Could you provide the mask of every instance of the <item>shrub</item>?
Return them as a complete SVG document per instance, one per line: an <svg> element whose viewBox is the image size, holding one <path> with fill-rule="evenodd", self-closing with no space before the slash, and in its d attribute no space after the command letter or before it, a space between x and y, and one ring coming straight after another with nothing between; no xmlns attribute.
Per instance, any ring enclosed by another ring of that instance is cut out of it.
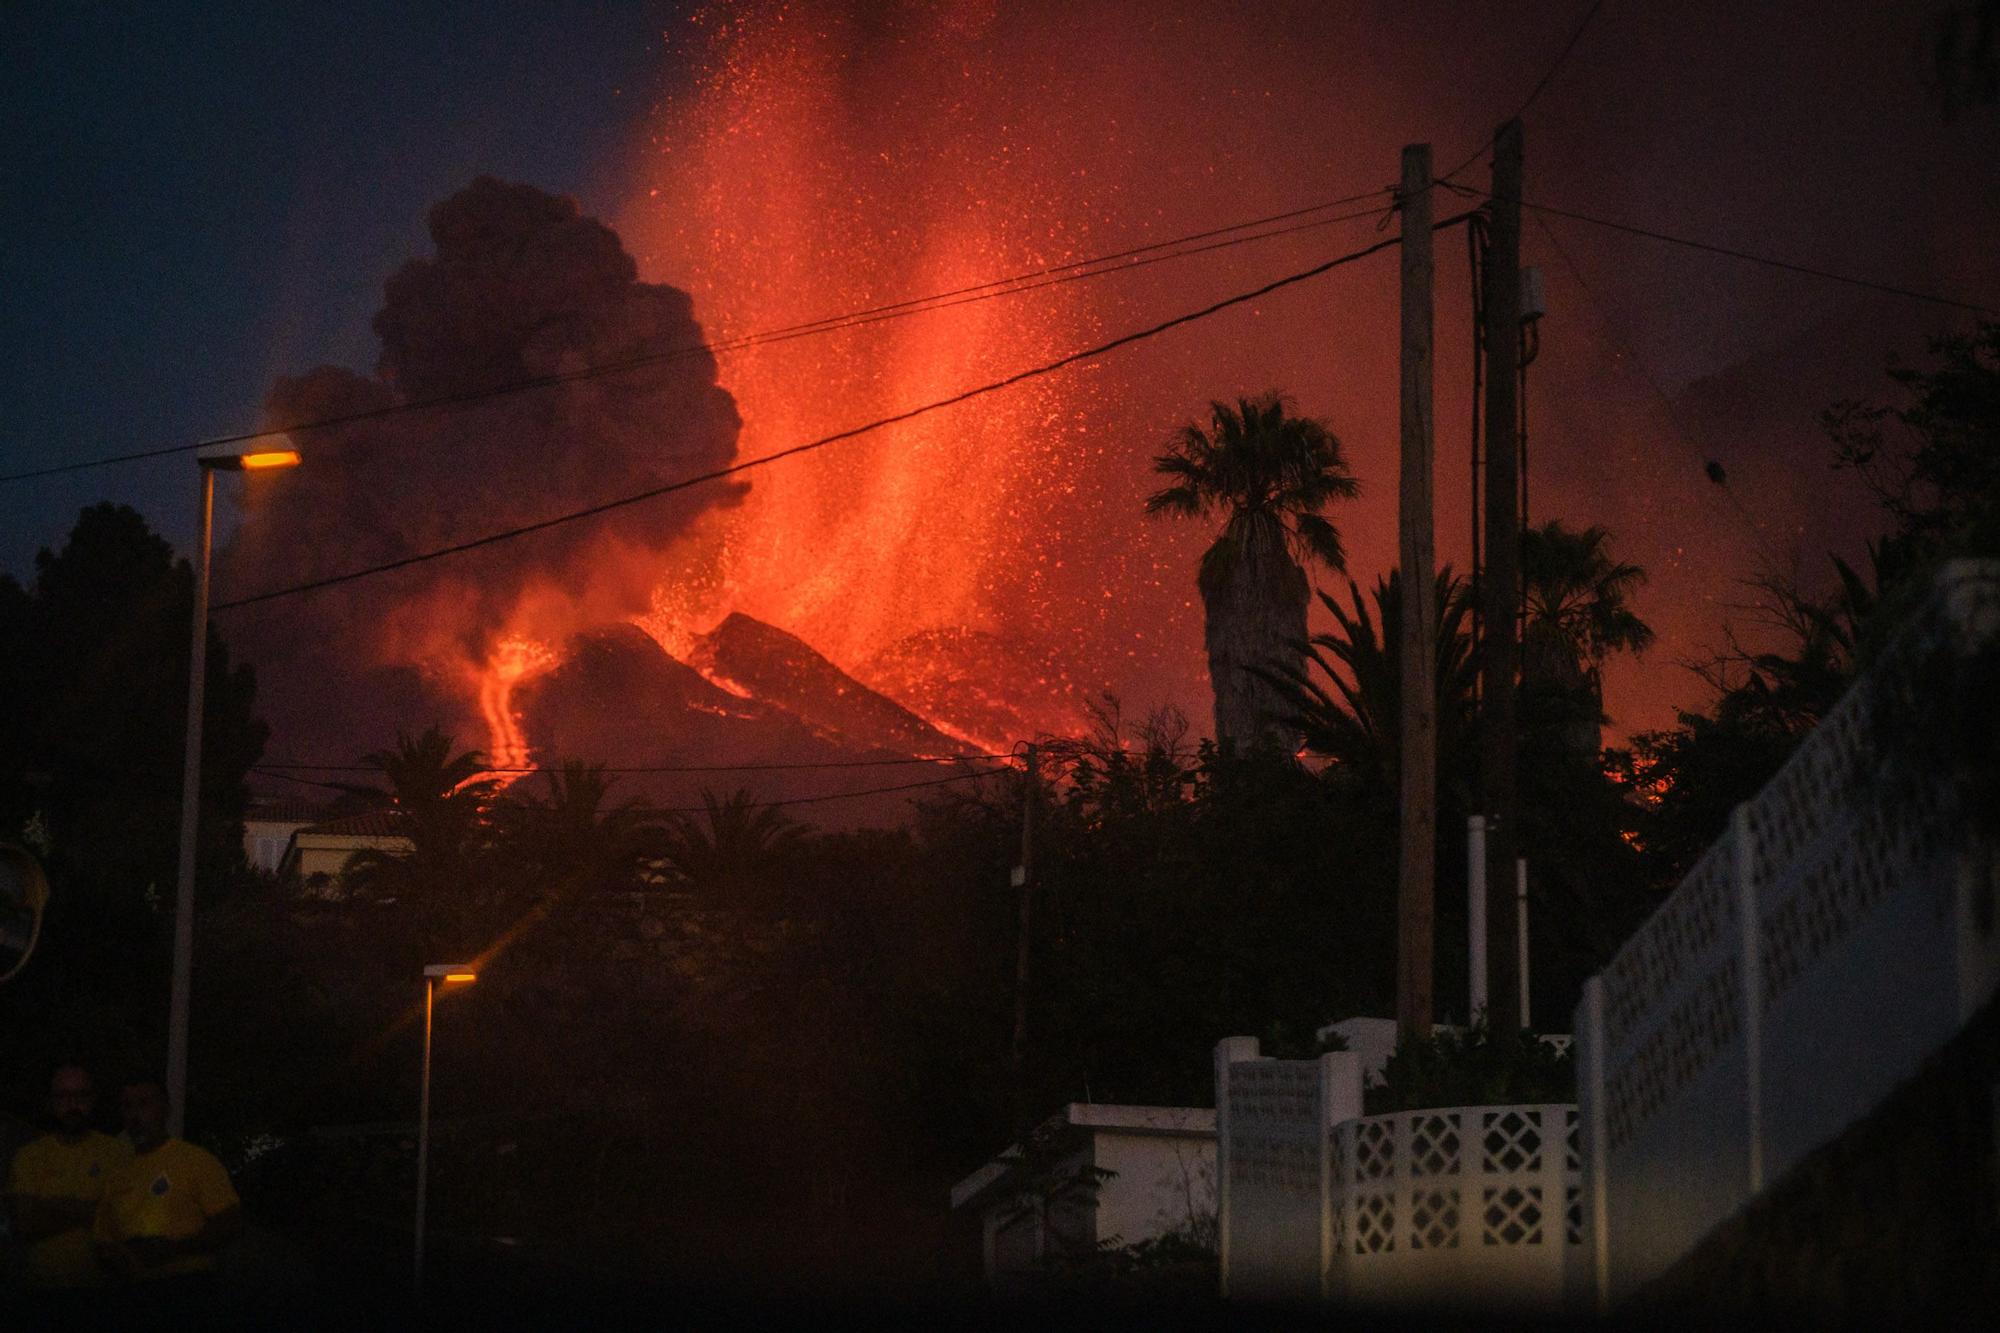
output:
<svg viewBox="0 0 2000 1333"><path fill-rule="evenodd" d="M1363 1095L1368 1115L1434 1107L1558 1103L1575 1100L1575 1070L1570 1051L1557 1052L1545 1041L1526 1030L1510 1034L1493 1034L1482 1020L1466 1031L1437 1029L1428 1040L1403 1040Z"/></svg>

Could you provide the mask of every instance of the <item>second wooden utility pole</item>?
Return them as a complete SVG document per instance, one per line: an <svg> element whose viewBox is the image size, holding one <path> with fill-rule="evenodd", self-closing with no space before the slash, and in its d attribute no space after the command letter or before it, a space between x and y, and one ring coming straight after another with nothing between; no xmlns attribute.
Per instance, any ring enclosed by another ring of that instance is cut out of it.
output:
<svg viewBox="0 0 2000 1333"><path fill-rule="evenodd" d="M1492 1031L1511 1032L1518 1028L1511 893L1517 836L1516 755L1520 548L1518 455L1519 375L1521 340L1520 236L1523 148L1521 122L1513 119L1499 128L1494 139L1493 183L1483 289L1486 444L1486 564L1481 595L1483 604L1481 792L1488 825L1489 891L1495 897L1486 916L1493 935L1485 942L1491 967Z"/></svg>
<svg viewBox="0 0 2000 1333"><path fill-rule="evenodd" d="M1400 653L1400 840L1398 909L1397 1022L1402 1037L1429 1038L1433 1017L1436 817L1433 474L1434 466L1433 367L1433 263L1431 149L1427 143L1403 149L1401 187L1401 340L1399 520L1401 600Z"/></svg>

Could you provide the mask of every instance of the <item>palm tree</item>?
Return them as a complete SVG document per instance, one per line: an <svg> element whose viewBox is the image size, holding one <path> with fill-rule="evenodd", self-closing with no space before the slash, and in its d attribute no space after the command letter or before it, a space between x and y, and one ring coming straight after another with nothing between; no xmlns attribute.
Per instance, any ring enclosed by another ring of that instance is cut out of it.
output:
<svg viewBox="0 0 2000 1333"><path fill-rule="evenodd" d="M1324 422L1288 414L1289 401L1275 392L1229 404L1212 402L1210 429L1192 423L1182 428L1153 466L1172 482L1147 499L1147 513L1191 518L1224 517L1222 532L1202 558L1197 582L1205 607L1205 636L1219 741L1247 745L1270 739L1291 749L1298 737L1285 722L1282 692L1257 670L1300 666L1307 630L1308 581L1302 565L1315 562L1342 573L1346 564L1340 532L1322 512L1335 500L1353 498L1359 489L1346 464L1341 443Z"/></svg>
<svg viewBox="0 0 2000 1333"><path fill-rule="evenodd" d="M1338 629L1313 636L1307 646L1306 664L1265 673L1287 699L1286 719L1301 735L1305 749L1333 760L1343 780L1379 794L1392 805L1397 801L1401 750L1400 623L1403 587L1399 571L1378 580L1372 592L1373 612L1352 580L1348 581L1351 609L1323 591L1318 595ZM1442 779L1469 773L1472 760L1473 688L1477 669L1466 624L1471 606L1466 585L1446 566L1435 575L1433 636L1437 734L1437 771Z"/></svg>
<svg viewBox="0 0 2000 1333"><path fill-rule="evenodd" d="M774 805L754 801L749 791L740 789L725 799L704 788L702 818L681 813L673 818L664 841L665 862L691 889L724 907L737 906L767 895L792 855L810 832L810 827L786 816Z"/></svg>
<svg viewBox="0 0 2000 1333"><path fill-rule="evenodd" d="M573 891L601 892L643 888L652 877L648 867L667 853L666 823L638 799L609 804L615 780L606 776L603 767L573 760L541 774L548 790L545 798L524 790L495 807L498 838L514 871L536 896L548 901Z"/></svg>
<svg viewBox="0 0 2000 1333"><path fill-rule="evenodd" d="M520 981L537 1002L555 1006L586 1002L603 942L590 931L574 929L574 918L543 927L558 910L577 901L657 887L662 882L658 866L666 851L666 826L661 818L636 799L610 805L613 782L600 766L570 760L558 768L543 771L547 796L537 796L528 782L493 808L497 849L495 878L510 889L503 927L484 947L484 957L523 946L530 956Z"/></svg>
<svg viewBox="0 0 2000 1333"><path fill-rule="evenodd" d="M1654 630L1630 608L1629 599L1647 580L1643 568L1613 559L1608 530L1595 526L1577 532L1554 520L1522 534L1522 573L1526 611L1522 643L1523 690L1540 696L1559 716L1559 729L1567 748L1595 754L1603 721L1601 666L1614 651L1643 652L1654 640Z"/></svg>
<svg viewBox="0 0 2000 1333"><path fill-rule="evenodd" d="M353 792L395 815L395 828L410 844L408 851L373 847L356 852L343 867L343 878L350 889L374 898L412 898L427 915L456 915L484 886L475 868L488 843L485 813L495 784L479 776L487 770L484 756L478 751L456 752L453 738L434 725L414 740L400 733L395 748L366 754L361 762L382 773L386 786L357 788Z"/></svg>

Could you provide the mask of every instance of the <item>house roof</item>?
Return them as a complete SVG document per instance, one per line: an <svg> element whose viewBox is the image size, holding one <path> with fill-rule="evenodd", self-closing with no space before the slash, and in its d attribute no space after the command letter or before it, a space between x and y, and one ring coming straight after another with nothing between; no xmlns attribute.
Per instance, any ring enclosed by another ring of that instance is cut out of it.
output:
<svg viewBox="0 0 2000 1333"><path fill-rule="evenodd" d="M1210 1108L1166 1107L1087 1103L1069 1103L1064 1113L1068 1124L1079 1127L1107 1129L1131 1133L1181 1135L1212 1135L1216 1129L1215 1110Z"/></svg>
<svg viewBox="0 0 2000 1333"><path fill-rule="evenodd" d="M298 836L407 837L406 815L392 808L362 812L313 824L298 830Z"/></svg>
<svg viewBox="0 0 2000 1333"><path fill-rule="evenodd" d="M279 823L309 825L318 821L325 815L325 807L308 802L273 800L254 803L244 813L245 823Z"/></svg>

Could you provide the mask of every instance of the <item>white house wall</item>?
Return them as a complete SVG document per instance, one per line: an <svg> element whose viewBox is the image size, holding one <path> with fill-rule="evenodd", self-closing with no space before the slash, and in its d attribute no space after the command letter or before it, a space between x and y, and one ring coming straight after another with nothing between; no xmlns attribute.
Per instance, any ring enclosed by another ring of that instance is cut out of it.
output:
<svg viewBox="0 0 2000 1333"><path fill-rule="evenodd" d="M1099 1129L1095 1135L1095 1165L1117 1173L1099 1189L1095 1232L1099 1242L1129 1245L1212 1222L1216 1208L1214 1136L1121 1133Z"/></svg>

